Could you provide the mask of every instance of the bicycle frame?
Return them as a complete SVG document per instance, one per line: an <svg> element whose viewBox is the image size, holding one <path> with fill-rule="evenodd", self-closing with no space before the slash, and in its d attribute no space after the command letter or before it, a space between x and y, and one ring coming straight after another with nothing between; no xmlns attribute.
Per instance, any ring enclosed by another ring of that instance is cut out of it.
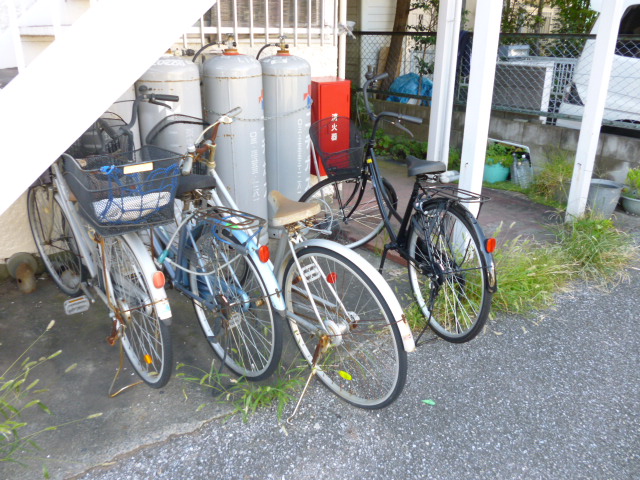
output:
<svg viewBox="0 0 640 480"><path fill-rule="evenodd" d="M282 315L285 309L284 302L278 283L273 275L273 266L270 261L264 262L260 260L258 251L259 247L251 232L233 229L232 233L239 244L237 248L242 250L253 259L259 274L265 285L273 309ZM165 261L164 265L176 288L190 298L198 301L210 308L216 306L199 295L195 295L191 290L188 273L179 268L175 268ZM187 223L180 232L177 246L170 247L176 259L177 265L186 266L185 255L185 246L190 246L196 250L196 257L200 259L195 240L192 235L193 228ZM162 227L156 227L153 231L154 247L158 253L164 251L170 239ZM223 205L217 193L217 189L213 189L211 193L214 205ZM216 179L217 184L224 185L213 169L211 173ZM235 203L229 196L230 202L226 202L230 207L237 210ZM227 193L224 187L222 192ZM203 277L209 282L208 277Z"/></svg>
<svg viewBox="0 0 640 480"><path fill-rule="evenodd" d="M282 229L273 263L270 261L263 265L270 270L270 275L265 278L276 280L275 287L280 293L280 287L283 283L284 270L291 257L297 262L296 252L309 246L320 246L335 250L366 272L375 272L374 267L358 254L347 248L328 240L320 239L304 240L300 235L290 238L287 231ZM405 351L410 352L415 350L412 332L404 316L403 311L395 295L389 286L385 283L377 285L387 302L399 327ZM215 170L208 167L208 173L214 177L216 183L219 187L212 191L214 204L221 205L225 204L230 207L237 210L237 206ZM286 310L286 306L282 303L282 314L294 320L309 331L317 331L319 326ZM314 302L319 299L311 294L306 286L306 292L321 323L321 319ZM282 296L278 292L278 296L272 298L282 301ZM217 195L218 191L223 195L224 201ZM252 254L257 255L256 251L251 248ZM333 308L341 308L338 304ZM322 324L323 329L327 327Z"/></svg>

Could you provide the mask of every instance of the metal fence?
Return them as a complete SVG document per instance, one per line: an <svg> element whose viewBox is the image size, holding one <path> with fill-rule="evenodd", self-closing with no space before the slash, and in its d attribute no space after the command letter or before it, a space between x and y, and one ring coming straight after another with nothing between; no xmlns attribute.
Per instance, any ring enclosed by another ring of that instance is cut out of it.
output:
<svg viewBox="0 0 640 480"><path fill-rule="evenodd" d="M536 116L546 123L567 125L581 120L594 50L595 36L583 35L552 35L513 34L501 36L498 50L493 99L493 109ZM378 73L392 69L398 83L390 87L389 91L398 91L397 84L404 83L400 91L394 95L406 102L428 104L431 89L410 89L417 77L420 84L431 84L435 54L435 33L401 33L355 32L355 39L350 38L347 43L347 76L356 88L362 88L367 71ZM640 36L621 35L617 43L604 116L603 124L640 130ZM457 62L457 78L454 102L459 105L466 105L471 54L473 47L472 33L462 31Z"/></svg>

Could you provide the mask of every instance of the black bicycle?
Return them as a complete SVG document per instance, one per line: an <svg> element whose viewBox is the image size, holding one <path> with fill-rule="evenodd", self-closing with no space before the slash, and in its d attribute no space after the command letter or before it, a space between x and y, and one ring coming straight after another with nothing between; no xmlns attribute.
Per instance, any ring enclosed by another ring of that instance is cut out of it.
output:
<svg viewBox="0 0 640 480"><path fill-rule="evenodd" d="M311 126L310 135L327 177L308 190L299 200L320 203L322 207L306 237L328 237L351 248L366 244L385 228L390 238L384 246L380 267L381 272L388 252L392 249L407 261L410 284L418 306L437 335L451 342L460 343L473 339L483 327L489 314L493 294L498 289L493 255L496 239L487 239L475 217L464 204L485 202L486 197L454 186L437 183L446 166L442 163L407 157L408 175L416 178L403 216L398 211L397 195L392 185L382 178L374 150L376 134L382 119L389 119L398 127L408 132L399 122L422 123L421 118L390 112L373 113L366 94L371 83L386 78L387 73L368 79L363 88L365 106L373 125L369 139L365 140L354 122L347 118L335 116L318 121ZM417 342L425 330L418 335Z"/></svg>

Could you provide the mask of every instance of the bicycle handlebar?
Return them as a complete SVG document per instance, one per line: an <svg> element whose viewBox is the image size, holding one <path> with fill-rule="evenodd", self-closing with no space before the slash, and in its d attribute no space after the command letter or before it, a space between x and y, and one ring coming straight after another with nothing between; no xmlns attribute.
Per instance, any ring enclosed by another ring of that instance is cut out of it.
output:
<svg viewBox="0 0 640 480"><path fill-rule="evenodd" d="M220 116L218 120L203 130L193 145L189 146L187 154L184 159L181 171L182 175L188 175L191 173L194 159L198 156L202 155L208 151L210 152L210 156L209 161L212 161L213 155L215 155L215 140L217 136L218 128L220 124L229 124L233 122L233 118L242 112L242 107L236 107L228 112ZM204 139L209 131L212 131L210 140L207 140L208 145L198 148L197 147Z"/></svg>
<svg viewBox="0 0 640 480"><path fill-rule="evenodd" d="M415 124L422 124L422 119L418 117L392 112L382 112L377 115L373 112L368 100L368 89L371 83L388 78L390 76L386 72L368 79L363 86L365 106L368 113L372 121L376 121L378 118L385 117L389 117Z"/></svg>

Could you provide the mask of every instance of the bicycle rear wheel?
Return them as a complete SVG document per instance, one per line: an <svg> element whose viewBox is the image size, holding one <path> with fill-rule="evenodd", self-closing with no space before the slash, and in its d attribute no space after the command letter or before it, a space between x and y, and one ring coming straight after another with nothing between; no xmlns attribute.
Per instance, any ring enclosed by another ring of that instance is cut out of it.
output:
<svg viewBox="0 0 640 480"><path fill-rule="evenodd" d="M488 288L486 277L487 262L476 224L471 222L468 211L459 205L449 204L447 200L438 200L427 204L424 210L424 214L416 212L412 217L408 248L412 260L409 264L409 278L414 295L419 306L435 333L446 340L455 343L461 343L473 339L484 326L490 310L492 295Z"/></svg>
<svg viewBox="0 0 640 480"><path fill-rule="evenodd" d="M290 327L297 345L306 361L317 368L317 375L324 384L337 395L353 405L367 409L383 408L393 402L401 392L406 381L407 365L407 355L404 349L398 327L383 296L369 277L358 267L339 253L331 249L317 246L307 246L297 251L300 268L292 257L284 270L283 286ZM319 314L318 318L304 286L305 280Z"/></svg>
<svg viewBox="0 0 640 480"><path fill-rule="evenodd" d="M217 272L209 275L199 275L191 274L191 288L193 293L202 297L215 306L215 309L208 308L198 300L193 301L197 317L210 346L227 367L238 375L254 381L262 380L269 377L277 367L282 353L282 326L274 314L267 289L261 278L261 274L253 259L234 247L232 236L227 244L209 233L204 233L196 241L199 257L194 252L189 261L189 271Z"/></svg>
<svg viewBox="0 0 640 480"><path fill-rule="evenodd" d="M112 297L116 303L115 308L121 318L123 326L121 337L122 346L133 368L146 384L154 388L161 388L168 382L172 368L172 349L169 328L165 322L160 319L150 291L155 288L144 273L143 266L125 237L110 237L104 239L105 251L113 293Z"/></svg>
<svg viewBox="0 0 640 480"><path fill-rule="evenodd" d="M327 238L350 248L361 246L376 237L381 231L384 225L374 191L373 184L368 177L358 176L338 176L326 179L307 190L300 199L301 202L319 201L322 207L321 212L313 218L312 227L305 231L305 238ZM397 195L392 185L383 179L387 197L396 209L397 203Z"/></svg>
<svg viewBox="0 0 640 480"><path fill-rule="evenodd" d="M82 262L74 235L69 222L57 199L54 198L54 191L51 186L41 185L30 189L28 193L27 207L30 226L37 249L49 274L58 287L67 295L74 296L79 293L82 276Z"/></svg>

